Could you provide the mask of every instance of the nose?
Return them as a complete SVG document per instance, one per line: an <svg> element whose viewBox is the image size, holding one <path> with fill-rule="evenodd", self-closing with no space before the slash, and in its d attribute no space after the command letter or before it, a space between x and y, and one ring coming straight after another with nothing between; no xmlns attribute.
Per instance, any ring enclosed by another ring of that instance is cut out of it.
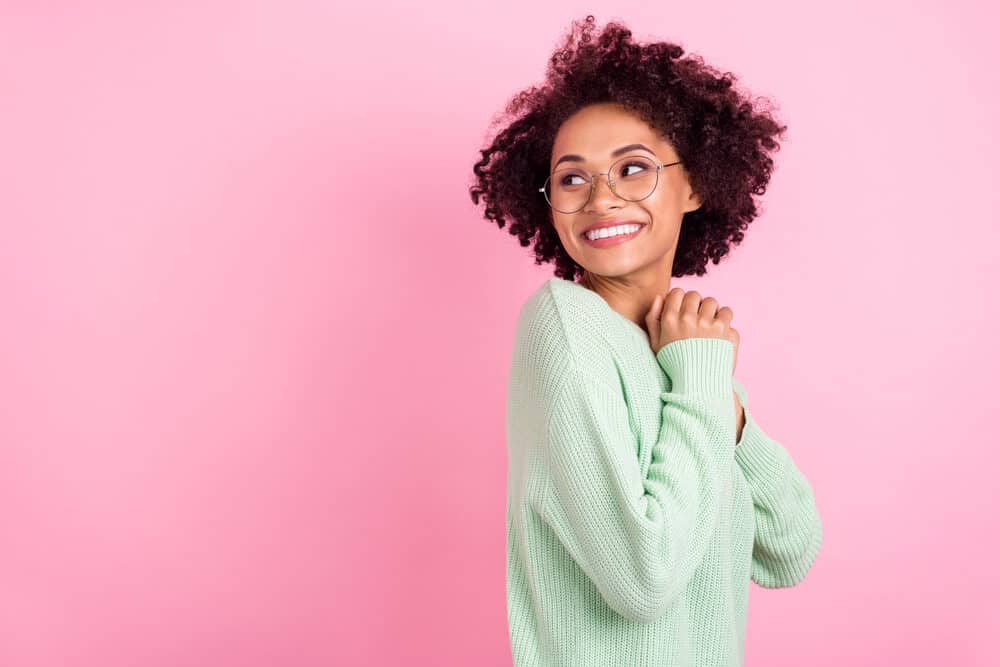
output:
<svg viewBox="0 0 1000 667"><path fill-rule="evenodd" d="M616 195L610 184L610 174L596 174L593 178L593 190L590 200L587 205L587 209L594 208L598 208L603 209L607 208L609 202L614 205L622 204L623 200Z"/></svg>

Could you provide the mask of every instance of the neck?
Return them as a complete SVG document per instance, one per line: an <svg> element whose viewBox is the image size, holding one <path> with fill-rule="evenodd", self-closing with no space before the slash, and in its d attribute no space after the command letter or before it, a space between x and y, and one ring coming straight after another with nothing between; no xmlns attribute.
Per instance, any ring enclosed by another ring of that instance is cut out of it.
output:
<svg viewBox="0 0 1000 667"><path fill-rule="evenodd" d="M595 292L603 298L612 309L647 331L645 319L657 295L665 295L671 289L670 284L671 277L669 271L649 272L619 277L605 277L584 270L580 285Z"/></svg>

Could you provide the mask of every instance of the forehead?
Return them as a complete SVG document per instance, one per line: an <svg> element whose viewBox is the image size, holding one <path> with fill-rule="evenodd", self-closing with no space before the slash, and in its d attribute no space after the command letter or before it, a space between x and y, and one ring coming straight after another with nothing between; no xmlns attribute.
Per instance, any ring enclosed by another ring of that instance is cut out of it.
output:
<svg viewBox="0 0 1000 667"><path fill-rule="evenodd" d="M601 103L585 107L576 112L561 125L554 139L550 160L550 165L567 153L582 156L585 161L600 163L608 161L613 151L628 144L641 143L660 154L668 151L669 144L650 126L634 112L612 104Z"/></svg>

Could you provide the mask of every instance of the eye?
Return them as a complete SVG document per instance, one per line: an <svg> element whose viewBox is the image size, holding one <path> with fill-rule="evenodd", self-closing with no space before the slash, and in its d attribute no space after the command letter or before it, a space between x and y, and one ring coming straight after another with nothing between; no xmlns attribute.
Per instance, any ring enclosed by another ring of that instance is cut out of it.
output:
<svg viewBox="0 0 1000 667"><path fill-rule="evenodd" d="M562 186L582 185L586 183L587 181L586 177L577 172L572 172L561 175L558 182ZM578 182L572 182L572 179L578 179Z"/></svg>
<svg viewBox="0 0 1000 667"><path fill-rule="evenodd" d="M649 164L643 161L637 160L628 162L623 165L622 166L620 175L626 177L635 175L649 169ZM635 167L637 170L630 172L628 171L630 167Z"/></svg>

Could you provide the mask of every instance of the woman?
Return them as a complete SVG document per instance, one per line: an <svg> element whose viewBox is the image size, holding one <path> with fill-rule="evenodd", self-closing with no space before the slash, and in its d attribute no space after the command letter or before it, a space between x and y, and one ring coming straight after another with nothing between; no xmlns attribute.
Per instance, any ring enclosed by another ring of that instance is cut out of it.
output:
<svg viewBox="0 0 1000 667"><path fill-rule="evenodd" d="M671 276L704 275L708 259L718 264L758 212L751 195L764 193L783 128L732 89L732 74L721 75L673 43L635 44L625 26L612 22L593 40L594 18L588 15L551 59L546 84L517 95L506 110L515 117L496 137L475 167L474 203L486 200L486 217L535 248L536 263L554 262L556 273L529 297L519 312L508 387L507 613L514 665L742 665L750 580L765 588L791 587L803 579L818 554L823 532L810 486L783 446L766 435L746 406L746 391L733 376L739 340L731 309L697 292L670 288Z"/></svg>

